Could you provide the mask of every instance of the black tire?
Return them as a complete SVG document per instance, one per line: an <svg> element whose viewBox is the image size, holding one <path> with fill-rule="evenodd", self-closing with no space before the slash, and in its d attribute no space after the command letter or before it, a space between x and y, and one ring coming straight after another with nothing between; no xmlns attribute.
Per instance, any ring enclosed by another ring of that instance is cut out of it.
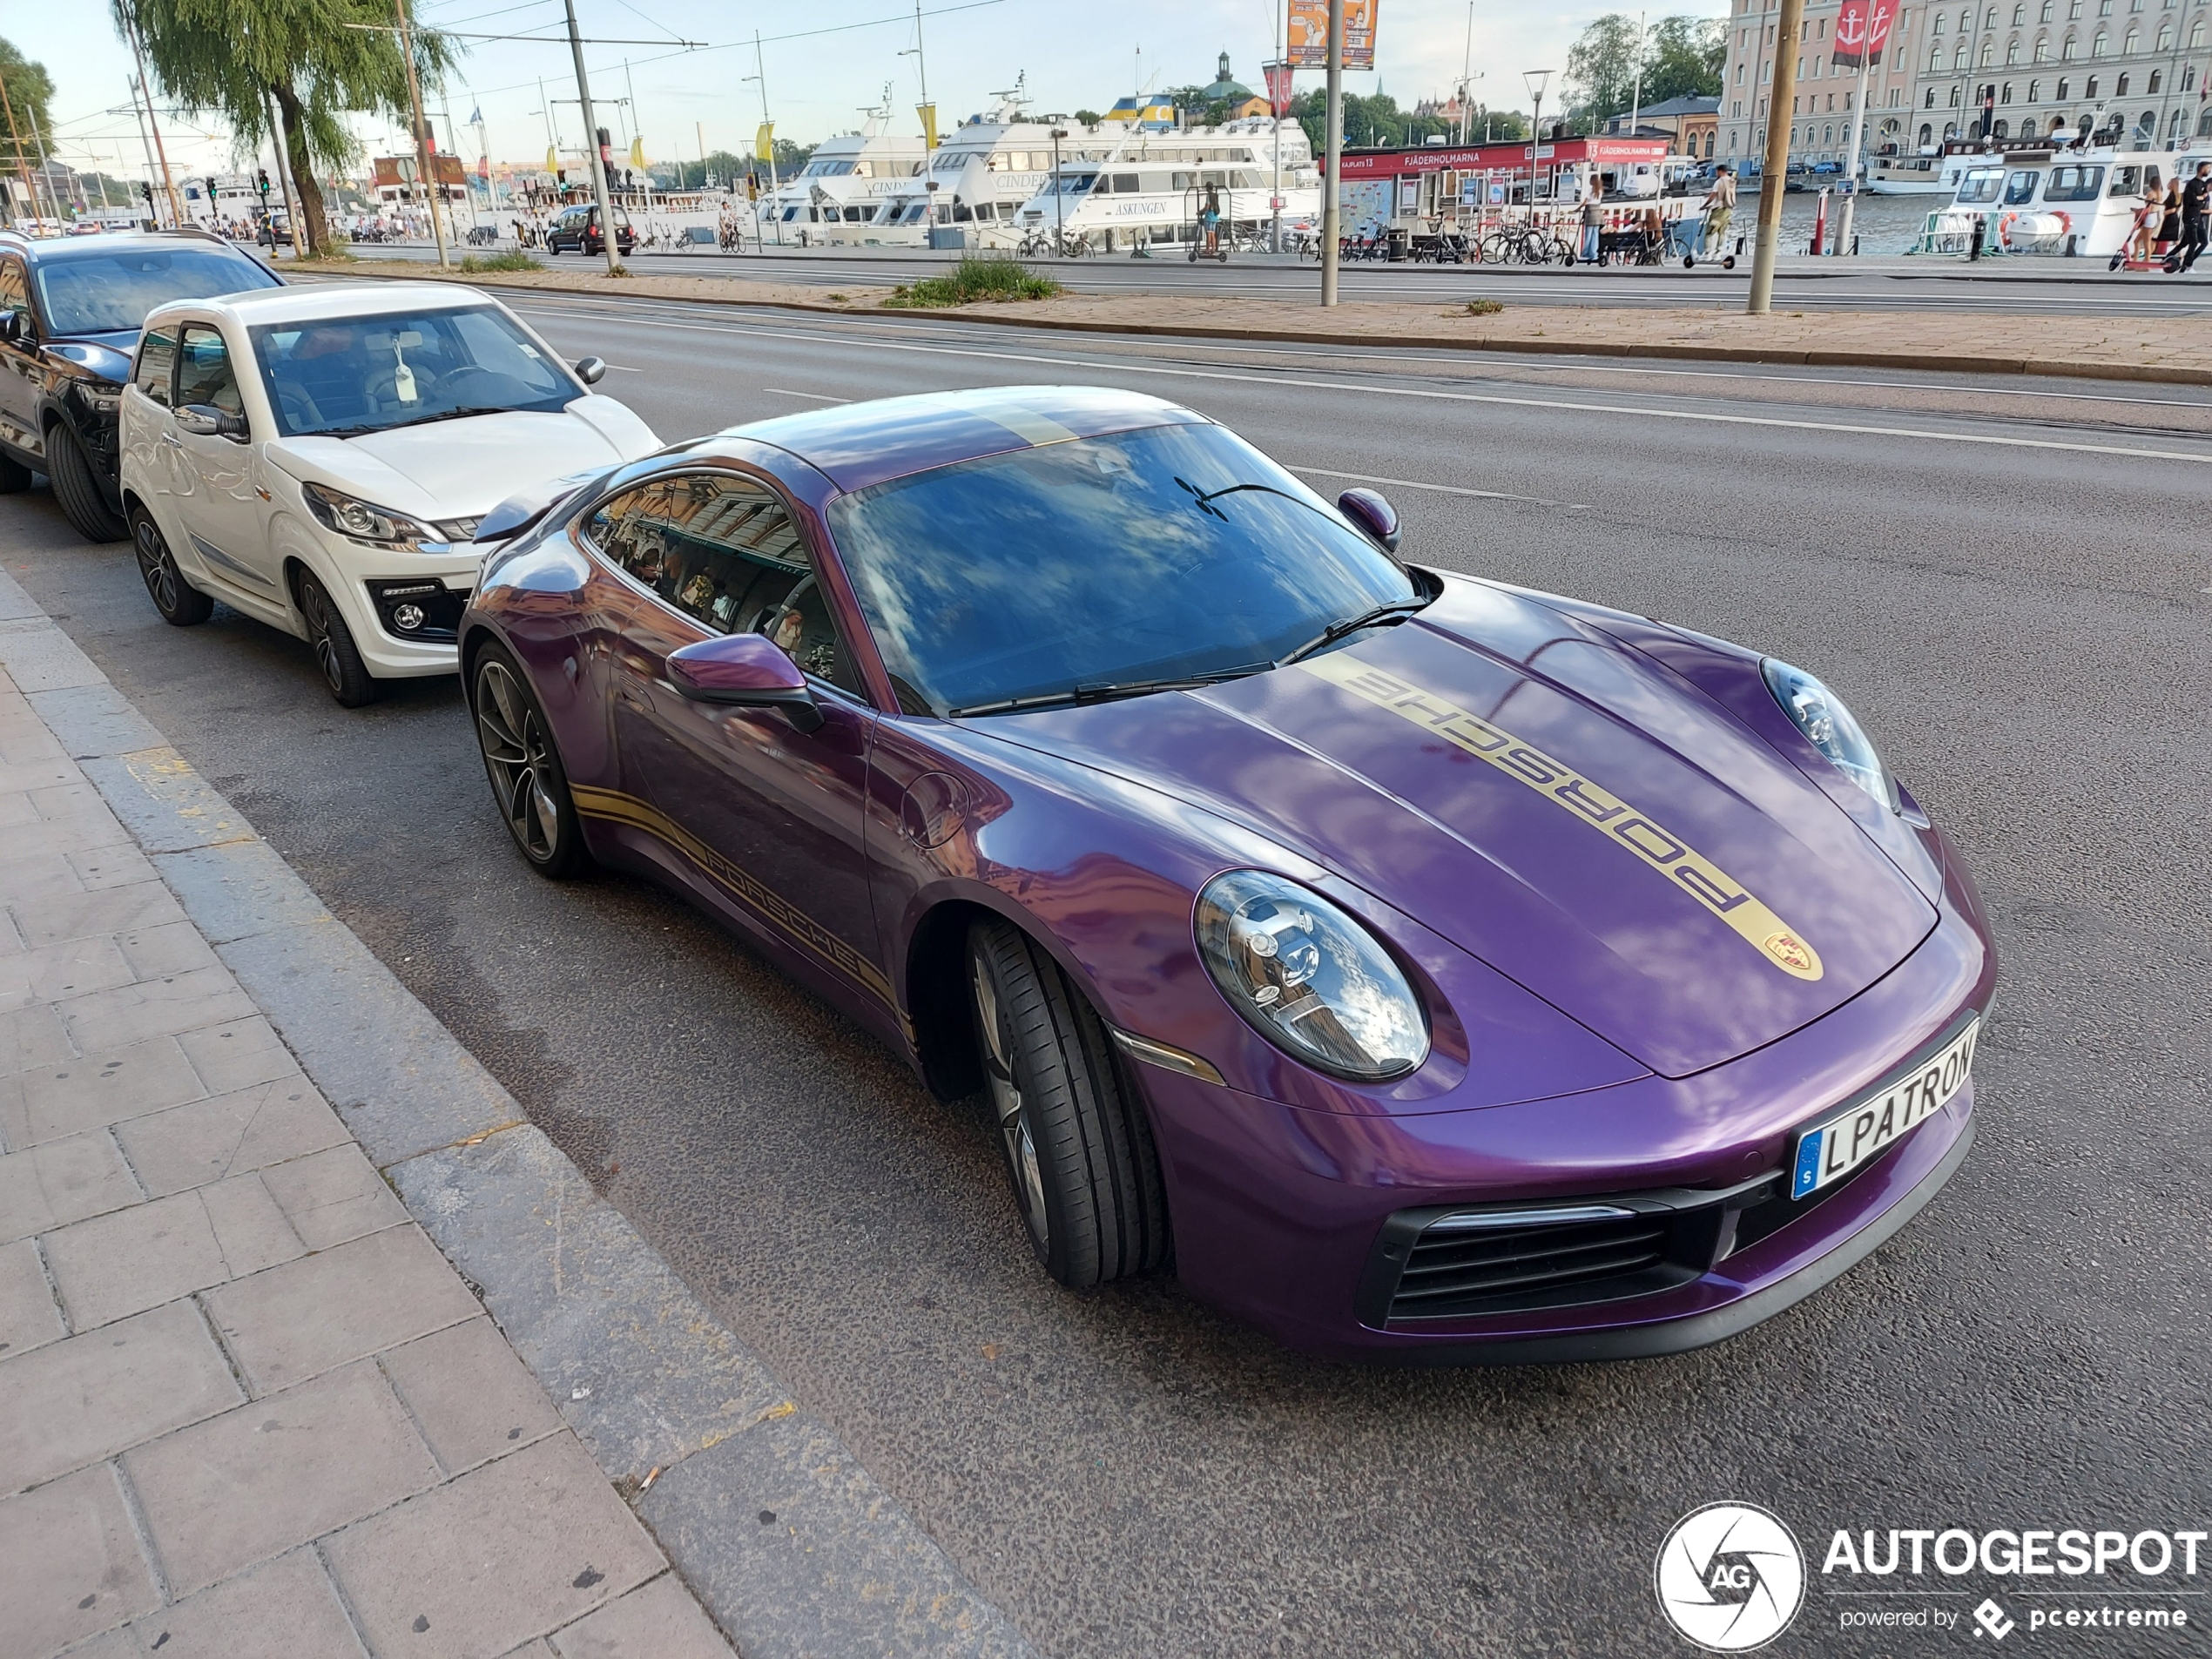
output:
<svg viewBox="0 0 2212 1659"><path fill-rule="evenodd" d="M19 493L30 488L33 476L33 469L3 454L0 454L0 495Z"/></svg>
<svg viewBox="0 0 2212 1659"><path fill-rule="evenodd" d="M471 666L468 690L482 752L496 800L517 848L533 870L550 880L565 880L586 872L592 864L548 721L525 675L505 648L491 644L480 651Z"/></svg>
<svg viewBox="0 0 2212 1659"><path fill-rule="evenodd" d="M109 506L91 463L78 439L66 425L58 424L51 429L47 448L48 473L55 496L70 523L87 540L98 544L125 540L130 530L123 517Z"/></svg>
<svg viewBox="0 0 2212 1659"><path fill-rule="evenodd" d="M172 554L152 516L142 507L132 511L130 524L134 551L141 576L158 613L170 624L181 627L206 623L214 609L214 600L190 585L177 565Z"/></svg>
<svg viewBox="0 0 2212 1659"><path fill-rule="evenodd" d="M1167 1259L1170 1235L1157 1153L1141 1103L1124 1088L1110 1037L1104 1024L1048 954L1013 925L992 917L972 925L968 944L970 998L990 1105L1016 1202L1035 1254L1054 1280L1077 1290L1157 1268Z"/></svg>
<svg viewBox="0 0 2212 1659"><path fill-rule="evenodd" d="M377 699L379 685L364 664L349 629L335 602L314 573L302 570L297 577L297 599L309 641L333 696L343 707L360 707Z"/></svg>

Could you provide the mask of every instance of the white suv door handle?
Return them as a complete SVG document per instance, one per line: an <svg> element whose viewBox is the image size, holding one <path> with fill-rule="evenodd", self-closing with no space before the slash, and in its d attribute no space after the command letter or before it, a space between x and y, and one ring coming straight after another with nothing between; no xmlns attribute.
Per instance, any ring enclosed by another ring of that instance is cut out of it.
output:
<svg viewBox="0 0 2212 1659"><path fill-rule="evenodd" d="M181 440L172 431L164 430L159 440L162 443L182 448Z"/></svg>

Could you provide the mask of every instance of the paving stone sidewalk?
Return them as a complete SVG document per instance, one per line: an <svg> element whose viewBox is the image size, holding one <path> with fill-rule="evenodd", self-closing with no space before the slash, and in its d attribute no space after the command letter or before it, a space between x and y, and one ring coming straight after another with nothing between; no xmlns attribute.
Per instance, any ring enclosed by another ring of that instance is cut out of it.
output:
<svg viewBox="0 0 2212 1659"><path fill-rule="evenodd" d="M0 1659L378 1656L688 1659L731 1652L650 1535L455 1271L421 1229L14 679L0 671Z"/></svg>

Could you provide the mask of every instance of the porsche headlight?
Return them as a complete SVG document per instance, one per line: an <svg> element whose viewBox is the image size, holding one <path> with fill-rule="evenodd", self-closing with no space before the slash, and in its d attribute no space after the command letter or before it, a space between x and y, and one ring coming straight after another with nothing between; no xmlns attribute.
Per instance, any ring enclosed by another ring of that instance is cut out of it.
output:
<svg viewBox="0 0 2212 1659"><path fill-rule="evenodd" d="M1817 678L1779 659L1764 658L1763 673L1773 695L1811 743L1872 799L1893 811L1899 806L1894 780L1866 734L1840 699Z"/></svg>
<svg viewBox="0 0 2212 1659"><path fill-rule="evenodd" d="M1248 870L1218 875L1201 892L1197 908L1197 932L1201 955L1213 981L1242 1016L1271 1042L1301 1062L1342 1078L1360 1082L1383 1081L1413 1071L1427 1056L1431 1038L1421 1006L1395 961L1360 923L1312 891L1279 876Z"/></svg>
<svg viewBox="0 0 2212 1659"><path fill-rule="evenodd" d="M438 529L403 514L372 504L310 481L302 484L303 496L310 510L325 527L354 539L388 547L411 548L421 543L444 544L449 538Z"/></svg>

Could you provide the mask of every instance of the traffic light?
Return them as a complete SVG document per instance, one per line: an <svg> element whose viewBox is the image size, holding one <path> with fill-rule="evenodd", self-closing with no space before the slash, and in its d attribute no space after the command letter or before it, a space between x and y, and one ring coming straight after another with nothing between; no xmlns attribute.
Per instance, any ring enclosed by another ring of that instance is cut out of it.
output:
<svg viewBox="0 0 2212 1659"><path fill-rule="evenodd" d="M140 181L139 190L143 199L150 209L152 206L153 197L151 183L147 181Z"/></svg>
<svg viewBox="0 0 2212 1659"><path fill-rule="evenodd" d="M271 191L271 183L266 169L257 169L256 183L259 192L266 200Z"/></svg>

